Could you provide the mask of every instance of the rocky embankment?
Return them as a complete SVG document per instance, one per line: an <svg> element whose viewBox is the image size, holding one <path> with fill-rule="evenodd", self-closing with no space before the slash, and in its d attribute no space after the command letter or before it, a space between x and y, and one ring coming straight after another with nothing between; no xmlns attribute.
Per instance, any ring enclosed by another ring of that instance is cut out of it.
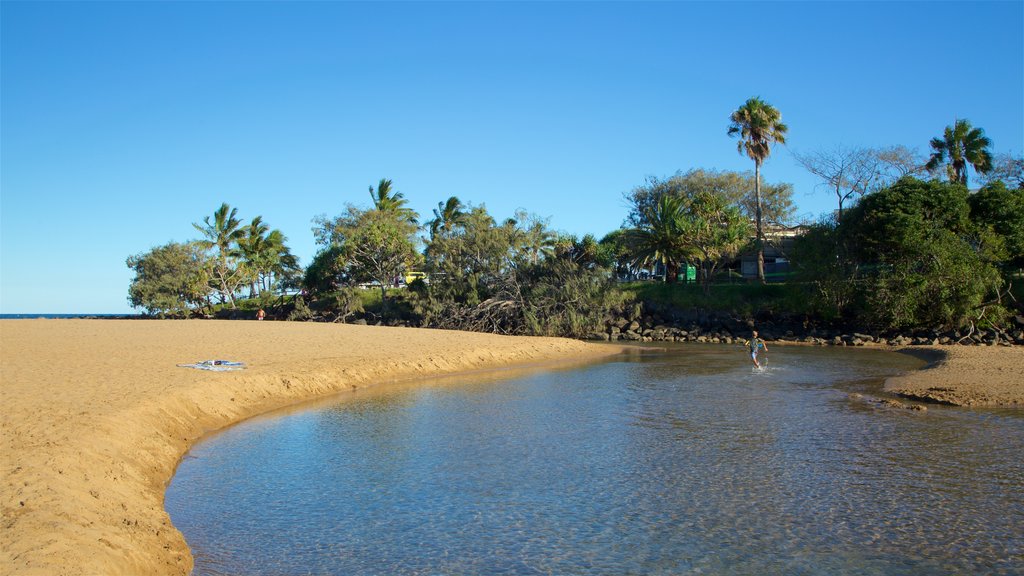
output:
<svg viewBox="0 0 1024 576"><path fill-rule="evenodd" d="M775 318L744 319L695 311L690 313L658 312L614 316L605 320L604 329L590 333L586 339L606 341L646 342L659 341L700 342L733 344L745 342L752 330L758 330L760 337L768 341L785 341L812 345L861 346L876 344L896 346L985 345L1024 345L1024 316L1016 316L1008 329L995 329L940 332L932 330L909 333L882 332L876 333L839 326L822 326L814 322Z"/></svg>

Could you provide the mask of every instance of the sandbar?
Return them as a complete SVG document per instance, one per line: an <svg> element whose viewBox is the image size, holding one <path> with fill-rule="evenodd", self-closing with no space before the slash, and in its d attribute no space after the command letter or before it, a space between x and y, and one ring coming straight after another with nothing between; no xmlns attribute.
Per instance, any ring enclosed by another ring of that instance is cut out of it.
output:
<svg viewBox="0 0 1024 576"><path fill-rule="evenodd" d="M927 369L887 379L884 390L909 399L956 406L1024 408L1024 346L930 346L903 348L901 352L915 355L928 361Z"/></svg>
<svg viewBox="0 0 1024 576"><path fill-rule="evenodd" d="M463 372L569 360L582 361L618 353L622 348L557 338L512 337L478 333L320 323L236 321L56 320L0 320L0 469L2 473L0 574L133 574L187 575L192 570L192 557L181 534L173 526L163 506L164 491L185 451L205 434L260 413L305 400L379 384ZM178 364L220 359L245 362L245 370L218 372L181 368Z"/></svg>

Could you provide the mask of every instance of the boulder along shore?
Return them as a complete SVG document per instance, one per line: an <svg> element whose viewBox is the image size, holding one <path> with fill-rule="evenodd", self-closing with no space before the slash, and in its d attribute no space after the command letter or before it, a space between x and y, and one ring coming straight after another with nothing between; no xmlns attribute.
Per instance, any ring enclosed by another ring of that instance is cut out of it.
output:
<svg viewBox="0 0 1024 576"><path fill-rule="evenodd" d="M511 337L477 333L335 324L242 321L38 320L7 320L0 322L0 464L2 475L0 570L1 574L189 574L193 563L188 547L163 508L164 492L179 461L191 445L206 434L252 416L301 401L384 383L478 370L569 361L586 361L618 353L622 348L556 338ZM244 361L245 370L218 372L177 367L206 360Z"/></svg>

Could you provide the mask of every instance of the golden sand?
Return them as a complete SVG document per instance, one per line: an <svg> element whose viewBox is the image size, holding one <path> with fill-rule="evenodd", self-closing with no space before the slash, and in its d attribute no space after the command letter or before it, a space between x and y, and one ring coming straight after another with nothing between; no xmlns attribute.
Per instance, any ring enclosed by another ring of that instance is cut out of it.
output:
<svg viewBox="0 0 1024 576"><path fill-rule="evenodd" d="M617 353L620 349L565 339L513 337L448 331L309 323L233 321L16 320L0 322L0 468L2 475L0 574L158 574L187 575L193 564L186 544L163 508L163 494L184 451L206 433L281 406L334 393L397 380L566 359L579 360ZM235 372L208 372L175 366L210 359L245 361L247 369Z"/></svg>
<svg viewBox="0 0 1024 576"><path fill-rule="evenodd" d="M974 406L1024 407L1024 348L999 346L954 346L948 347L906 348L903 352L917 355L931 362L928 369L892 378L886 381L885 390L911 399L963 406Z"/></svg>

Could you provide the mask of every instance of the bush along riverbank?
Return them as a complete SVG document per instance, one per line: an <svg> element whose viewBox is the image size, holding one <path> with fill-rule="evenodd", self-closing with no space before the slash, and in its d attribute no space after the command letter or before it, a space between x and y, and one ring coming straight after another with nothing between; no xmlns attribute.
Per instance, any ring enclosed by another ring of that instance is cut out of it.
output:
<svg viewBox="0 0 1024 576"><path fill-rule="evenodd" d="M743 317L703 310L680 311L639 306L633 310L607 317L602 328L589 334L586 339L599 341L652 342L697 342L734 344L746 342L752 330L758 330L760 336L767 341L778 341L827 346L855 346L878 345L906 346L923 345L998 345L1005 346L1024 345L1024 316L1015 316L1007 328L941 331L937 330L891 331L875 332L856 326L834 324L808 318L760 314L755 317Z"/></svg>
<svg viewBox="0 0 1024 576"><path fill-rule="evenodd" d="M682 308L658 301L628 301L611 310L589 331L583 334L556 334L588 340L615 342L690 342L735 344L745 342L755 328L765 341L788 342L825 346L866 346L871 345L916 346L978 345L1024 346L1024 314L1011 317L1004 327L955 330L920 329L901 331L878 331L851 323L829 322L807 314L760 312L752 314L718 311L698 307ZM297 298L266 306L266 320L328 322L384 326L453 329L487 332L474 325L440 325L413 313L407 304L398 299L386 311L382 311L378 302L369 301L355 312L342 314L330 308L323 308L315 303L311 306ZM205 318L244 320L256 319L256 302L242 302L242 307L234 310L222 309ZM498 333L509 333L501 330L489 330Z"/></svg>

